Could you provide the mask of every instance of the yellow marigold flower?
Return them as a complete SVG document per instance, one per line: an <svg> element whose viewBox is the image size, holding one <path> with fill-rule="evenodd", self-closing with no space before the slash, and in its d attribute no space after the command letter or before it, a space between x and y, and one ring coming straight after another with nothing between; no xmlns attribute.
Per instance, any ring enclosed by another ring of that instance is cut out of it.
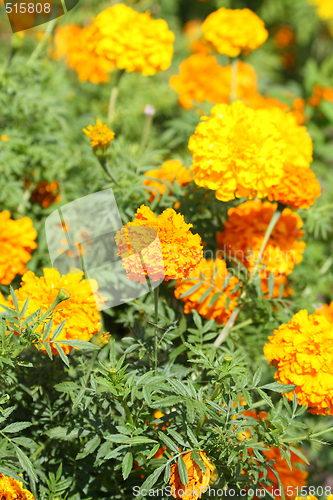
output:
<svg viewBox="0 0 333 500"><path fill-rule="evenodd" d="M179 101L181 106L187 109L193 108L193 102L202 102L206 100L212 103L229 103L232 90L232 70L231 65L224 67L218 64L216 57L202 53L192 55L181 63L179 75L175 75L170 78L170 85L179 95ZM237 72L236 77L237 83L235 93L237 98L247 97L257 90L257 76L253 67L243 62L239 61L237 67Z"/></svg>
<svg viewBox="0 0 333 500"><path fill-rule="evenodd" d="M320 19L324 20L328 20L333 19L333 4L331 0L310 0L310 3L316 6L317 8L317 14Z"/></svg>
<svg viewBox="0 0 333 500"><path fill-rule="evenodd" d="M214 261L203 259L200 263L190 274L188 280L176 285L175 296L185 302L184 312L189 313L194 309L206 319L216 319L218 324L226 323L237 304L237 298L240 294L240 292L233 293L234 288L239 281L236 277L230 277L224 260L218 259ZM205 281L200 288L183 298L180 296L202 281L202 273L205 277ZM210 308L209 306L211 301L215 293L222 292L218 299ZM200 303L200 298L210 289L209 295ZM223 286L226 282L225 279L229 279L227 286L223 290ZM230 300L228 307L226 308L226 299Z"/></svg>
<svg viewBox="0 0 333 500"><path fill-rule="evenodd" d="M101 12L95 20L93 25L96 30L95 37L93 44L95 53L105 57L119 68L131 72L140 72L144 75L152 75L160 71L165 70L170 66L173 54L174 35L169 29L165 20L151 18L150 13L139 13L124 4L118 4Z"/></svg>
<svg viewBox="0 0 333 500"><path fill-rule="evenodd" d="M293 209L307 209L314 204L316 198L321 195L321 190L320 185L316 178L314 172L307 168L295 167L289 164L284 167L284 175L279 184L273 187L271 192L268 196L268 199L272 201L278 201L283 204L289 206Z"/></svg>
<svg viewBox="0 0 333 500"><path fill-rule="evenodd" d="M300 469L299 465L305 466L306 462L297 456L294 452L290 451L290 456L292 468L291 470L285 458L281 458L281 454L279 448L275 447L272 447L263 451L267 461L274 460L275 462L272 467L278 474L283 488L285 492L292 491L292 495L288 496L288 498L295 498L299 489L303 486L306 486L308 474L305 470ZM264 486L268 491L272 491L272 487L278 487L277 479L272 471L268 469L266 478L272 481L273 485L268 486ZM281 498L281 495L275 497L277 500Z"/></svg>
<svg viewBox="0 0 333 500"><path fill-rule="evenodd" d="M291 401L295 391L300 405L306 405L311 413L322 415L326 414L333 415L333 324L323 316L316 314L310 316L306 310L302 310L293 316L289 323L280 326L269 339L269 343L264 346L264 354L271 364L276 366L277 370L275 377L282 384L293 384L298 387L293 391L284 395Z"/></svg>
<svg viewBox="0 0 333 500"><path fill-rule="evenodd" d="M96 126L90 125L82 131L89 137L92 147L95 148L107 149L114 138L115 135L113 131L112 132L106 124L102 124L100 120L96 120Z"/></svg>
<svg viewBox="0 0 333 500"><path fill-rule="evenodd" d="M23 488L23 483L12 478L4 475L0 473L0 496L1 500L35 500L35 499L31 492Z"/></svg>
<svg viewBox="0 0 333 500"><path fill-rule="evenodd" d="M153 201L156 195L158 194L162 196L172 183L176 180L180 186L185 186L191 182L191 174L188 168L182 165L181 160L169 160L162 164L161 168L157 169L151 170L145 173L145 176L156 179L156 180L149 179L144 180L143 185L148 186L152 188L151 195L149 202Z"/></svg>
<svg viewBox="0 0 333 500"><path fill-rule="evenodd" d="M32 250L38 246L35 240L37 236L37 232L33 227L32 221L28 216L17 220L11 220L9 211L4 211L0 213L0 244L1 248L0 257L0 284L10 284L17 274L23 275L26 271L26 264L31 258Z"/></svg>
<svg viewBox="0 0 333 500"><path fill-rule="evenodd" d="M228 210L228 219L225 223L223 232L217 234L217 242L229 259L235 257L245 265L251 273L259 254L266 230L277 206L268 202L254 201L249 201ZM279 286L282 280L284 284L288 284L282 276L288 276L292 271L295 265L302 261L302 255L306 244L299 239L303 236L302 221L297 214L286 207L277 223L269 239L261 261L261 267L265 267L260 271L260 279L267 280L269 273L273 272L276 282L274 292L275 296L279 294ZM263 282L263 287L264 294L268 291L267 282Z"/></svg>
<svg viewBox="0 0 333 500"><path fill-rule="evenodd" d="M64 26L60 26L55 30L54 47L50 52L51 57L56 60L60 60L64 56L66 60L66 64L77 72L79 80L84 82L89 81L95 84L102 83L107 83L109 80L109 74L116 66L104 56L95 53L93 49L96 36L96 30L93 25L83 28L74 24Z"/></svg>
<svg viewBox="0 0 333 500"><path fill-rule="evenodd" d="M8 135L4 134L0 136L1 141L6 142L10 140L10 137Z"/></svg>
<svg viewBox="0 0 333 500"><path fill-rule="evenodd" d="M325 304L324 304L314 312L314 315L320 315L326 318L329 322L333 323L333 303L332 301L329 305Z"/></svg>
<svg viewBox="0 0 333 500"><path fill-rule="evenodd" d="M49 338L51 338L56 327L64 320L67 320L63 329L57 340L74 339L78 339L88 341L101 329L101 325L99 311L104 303L107 299L101 296L98 292L98 286L95 280L82 279L84 273L71 273L61 276L56 269L51 268L43 270L44 276L38 278L33 272L29 271L23 276L21 287L15 291L20 309L29 295L29 304L24 318L41 308L44 314L54 302L61 288L65 288L70 293L70 298L55 307L52 321L53 323ZM60 344L66 354L72 350L72 347L62 344ZM9 306L14 308L12 299L9 295ZM57 350L52 346L53 353L56 354Z"/></svg>
<svg viewBox="0 0 333 500"><path fill-rule="evenodd" d="M213 465L207 457L205 452L200 451L199 454L201 459L205 466L206 470L204 473L191 457L191 452L184 454L183 457L187 470L188 476L188 481L187 485L183 485L180 478L178 468L178 464L176 463L171 466L171 474L169 483L172 487L171 493L174 498L185 500L196 500L201 497L204 492L209 488L211 473L214 469Z"/></svg>
<svg viewBox="0 0 333 500"><path fill-rule="evenodd" d="M208 16L202 25L202 29L205 37L214 47L219 53L227 55L231 57L238 57L242 51L245 55L262 45L268 37L268 33L263 22L255 13L248 9L231 9L221 8Z"/></svg>
<svg viewBox="0 0 333 500"><path fill-rule="evenodd" d="M123 258L123 266L126 271L128 279L144 283L146 274L153 281L159 281L164 273L166 282L172 279L181 280L188 277L190 273L201 261L203 254L201 238L198 234L192 234L190 230L193 225L185 223L183 215L177 213L172 209L167 209L157 217L148 206L142 205L137 211L135 219L127 224L122 230L118 231L115 238L119 250L118 254ZM150 234L146 231L140 231L140 226L155 230ZM144 255L144 262L146 269L142 270L141 251ZM156 231L160 241L155 241ZM162 260L160 252L162 252Z"/></svg>
<svg viewBox="0 0 333 500"><path fill-rule="evenodd" d="M197 127L189 142L189 149L193 156L193 164L192 168L196 185L216 191L216 197L223 201L228 201L238 197L245 197L250 198L267 196L272 186L278 184L282 178L285 152L286 147L280 131L266 110L253 110L246 106L240 101L236 101L231 106L220 104L211 109L211 117L202 117L202 121Z"/></svg>

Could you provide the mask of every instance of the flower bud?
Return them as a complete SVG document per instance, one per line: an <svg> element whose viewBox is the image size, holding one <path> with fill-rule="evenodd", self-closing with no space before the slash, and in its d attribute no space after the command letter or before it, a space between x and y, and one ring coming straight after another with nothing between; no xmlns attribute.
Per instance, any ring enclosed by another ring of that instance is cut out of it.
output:
<svg viewBox="0 0 333 500"><path fill-rule="evenodd" d="M248 438L247 431L239 431L236 435L237 440L241 442L245 441Z"/></svg>
<svg viewBox="0 0 333 500"><path fill-rule="evenodd" d="M64 288L60 288L58 292L58 296L57 296L60 301L64 301L69 299L70 297L70 293Z"/></svg>

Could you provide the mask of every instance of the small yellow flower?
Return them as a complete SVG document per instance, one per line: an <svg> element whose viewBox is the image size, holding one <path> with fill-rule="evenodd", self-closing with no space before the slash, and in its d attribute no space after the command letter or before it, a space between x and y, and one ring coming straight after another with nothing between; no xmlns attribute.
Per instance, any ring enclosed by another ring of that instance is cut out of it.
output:
<svg viewBox="0 0 333 500"><path fill-rule="evenodd" d="M113 131L112 132L106 124L102 124L100 120L96 120L96 126L90 125L82 131L89 137L91 144L92 148L98 148L107 149L109 146L115 135Z"/></svg>
<svg viewBox="0 0 333 500"><path fill-rule="evenodd" d="M8 135L4 134L5 135L1 135L0 138L3 142L6 142L10 140L10 137Z"/></svg>
<svg viewBox="0 0 333 500"><path fill-rule="evenodd" d="M23 488L23 483L14 479L1 474L0 477L0 498L6 500L16 499L19 500L35 500L33 494L27 490Z"/></svg>

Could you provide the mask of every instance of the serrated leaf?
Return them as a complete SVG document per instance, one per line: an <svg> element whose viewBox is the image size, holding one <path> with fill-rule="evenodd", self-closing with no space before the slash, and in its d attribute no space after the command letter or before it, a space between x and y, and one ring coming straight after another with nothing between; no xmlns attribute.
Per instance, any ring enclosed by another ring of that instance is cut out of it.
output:
<svg viewBox="0 0 333 500"><path fill-rule="evenodd" d="M31 426L33 424L30 422L18 422L10 424L3 429L2 430L3 433L15 433L27 428Z"/></svg>
<svg viewBox="0 0 333 500"><path fill-rule="evenodd" d="M178 473L182 484L185 486L188 484L188 474L186 465L182 456L179 456L178 459L177 464L178 462Z"/></svg>
<svg viewBox="0 0 333 500"><path fill-rule="evenodd" d="M178 454L179 452L179 450L176 444L166 435L162 432L159 432L159 437L168 448Z"/></svg>
<svg viewBox="0 0 333 500"><path fill-rule="evenodd" d="M185 292L180 296L181 299L187 297L189 295L193 294L195 292L202 286L202 282L199 283L193 286Z"/></svg>
<svg viewBox="0 0 333 500"><path fill-rule="evenodd" d="M26 471L32 480L37 482L37 477L34 470L33 466L30 460L21 449L14 445L15 452L22 467L24 471Z"/></svg>
<svg viewBox="0 0 333 500"><path fill-rule="evenodd" d="M82 451L83 452L78 453L76 457L77 460L81 459L94 452L100 444L101 441L99 436L96 435L86 443Z"/></svg>
<svg viewBox="0 0 333 500"><path fill-rule="evenodd" d="M200 468L205 474L206 472L206 468L202 460L201 459L200 455L194 450L191 453L191 457L194 461Z"/></svg>
<svg viewBox="0 0 333 500"><path fill-rule="evenodd" d="M287 393L293 391L298 386L292 385L286 385L278 382L274 382L274 383L267 384L263 386L260 387L260 389L264 389L269 390L280 393Z"/></svg>

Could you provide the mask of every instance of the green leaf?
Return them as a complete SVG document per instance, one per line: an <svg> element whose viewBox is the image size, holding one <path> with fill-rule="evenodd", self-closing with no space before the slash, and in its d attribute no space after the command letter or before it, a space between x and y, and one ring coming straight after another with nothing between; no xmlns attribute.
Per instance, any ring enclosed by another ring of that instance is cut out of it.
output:
<svg viewBox="0 0 333 500"><path fill-rule="evenodd" d="M292 446L290 446L290 450L300 458L308 465L310 465L310 464L307 458L299 449Z"/></svg>
<svg viewBox="0 0 333 500"><path fill-rule="evenodd" d="M216 292L212 297L209 303L209 308L213 307L213 306L217 301L219 298L221 294L221 292Z"/></svg>
<svg viewBox="0 0 333 500"><path fill-rule="evenodd" d="M191 457L194 461L200 468L205 474L206 472L206 468L202 460L201 459L200 455L194 449L191 453Z"/></svg>
<svg viewBox="0 0 333 500"><path fill-rule="evenodd" d="M16 296L15 292L12 286L10 286L10 293L15 309L15 310L19 316L19 307L18 300Z"/></svg>
<svg viewBox="0 0 333 500"><path fill-rule="evenodd" d="M130 473L132 469L133 463L133 456L131 452L129 451L128 451L125 456L122 463L122 471L123 479L126 480Z"/></svg>
<svg viewBox="0 0 333 500"><path fill-rule="evenodd" d="M32 480L37 482L37 477L34 470L33 466L30 460L21 449L14 445L15 451L19 461L24 471L26 471Z"/></svg>
<svg viewBox="0 0 333 500"><path fill-rule="evenodd" d="M83 350L99 350L100 348L96 345L86 341L77 339L72 339L70 340L60 340L61 344L68 345L75 348ZM53 343L57 344L57 341Z"/></svg>
<svg viewBox="0 0 333 500"><path fill-rule="evenodd" d="M61 333L66 322L66 320L63 320L55 329L52 336L51 340L53 341L57 340L56 339Z"/></svg>
<svg viewBox="0 0 333 500"><path fill-rule="evenodd" d="M77 460L81 459L94 452L100 444L101 441L99 436L97 435L96 435L86 443L82 451L83 452L78 453L76 457Z"/></svg>
<svg viewBox="0 0 333 500"><path fill-rule="evenodd" d="M298 386L292 385L286 385L281 383L275 382L273 383L267 384L263 386L260 387L260 389L267 389L275 392L282 393L288 393L294 390Z"/></svg>
<svg viewBox="0 0 333 500"><path fill-rule="evenodd" d="M212 290L212 287L208 287L206 291L203 293L199 299L198 303L200 304L208 297Z"/></svg>
<svg viewBox="0 0 333 500"><path fill-rule="evenodd" d="M262 369L260 366L255 373L253 379L253 385L256 386L257 386L261 379L262 373Z"/></svg>
<svg viewBox="0 0 333 500"><path fill-rule="evenodd" d="M202 286L202 282L199 283L193 286L188 290L181 295L180 297L181 299L187 297L189 295L190 295L196 291Z"/></svg>
<svg viewBox="0 0 333 500"><path fill-rule="evenodd" d="M167 464L163 464L163 465L156 469L144 482L141 487L141 491L145 490L149 491L152 487L157 481L162 472L165 468ZM142 494L135 498L138 500L142 499Z"/></svg>
<svg viewBox="0 0 333 500"><path fill-rule="evenodd" d="M159 437L168 448L178 454L179 452L179 450L176 444L167 436L162 432L160 430L159 435Z"/></svg>
<svg viewBox="0 0 333 500"><path fill-rule="evenodd" d="M178 459L178 471L180 479L183 485L186 486L188 483L188 477L187 468L184 461L182 456L179 456Z"/></svg>
<svg viewBox="0 0 333 500"><path fill-rule="evenodd" d="M270 272L268 279L268 286L269 294L269 298L272 298L273 294L275 281L274 274L273 272Z"/></svg>
<svg viewBox="0 0 333 500"><path fill-rule="evenodd" d="M18 422L10 424L1 431L4 433L15 433L27 428L31 426L33 424L30 422Z"/></svg>
<svg viewBox="0 0 333 500"><path fill-rule="evenodd" d="M64 363L68 368L70 365L69 360L62 348L59 344L56 344L56 348L60 356L60 357Z"/></svg>
<svg viewBox="0 0 333 500"><path fill-rule="evenodd" d="M70 392L79 388L79 387L76 383L72 382L65 382L57 384L56 384L54 388L58 391L61 392Z"/></svg>

